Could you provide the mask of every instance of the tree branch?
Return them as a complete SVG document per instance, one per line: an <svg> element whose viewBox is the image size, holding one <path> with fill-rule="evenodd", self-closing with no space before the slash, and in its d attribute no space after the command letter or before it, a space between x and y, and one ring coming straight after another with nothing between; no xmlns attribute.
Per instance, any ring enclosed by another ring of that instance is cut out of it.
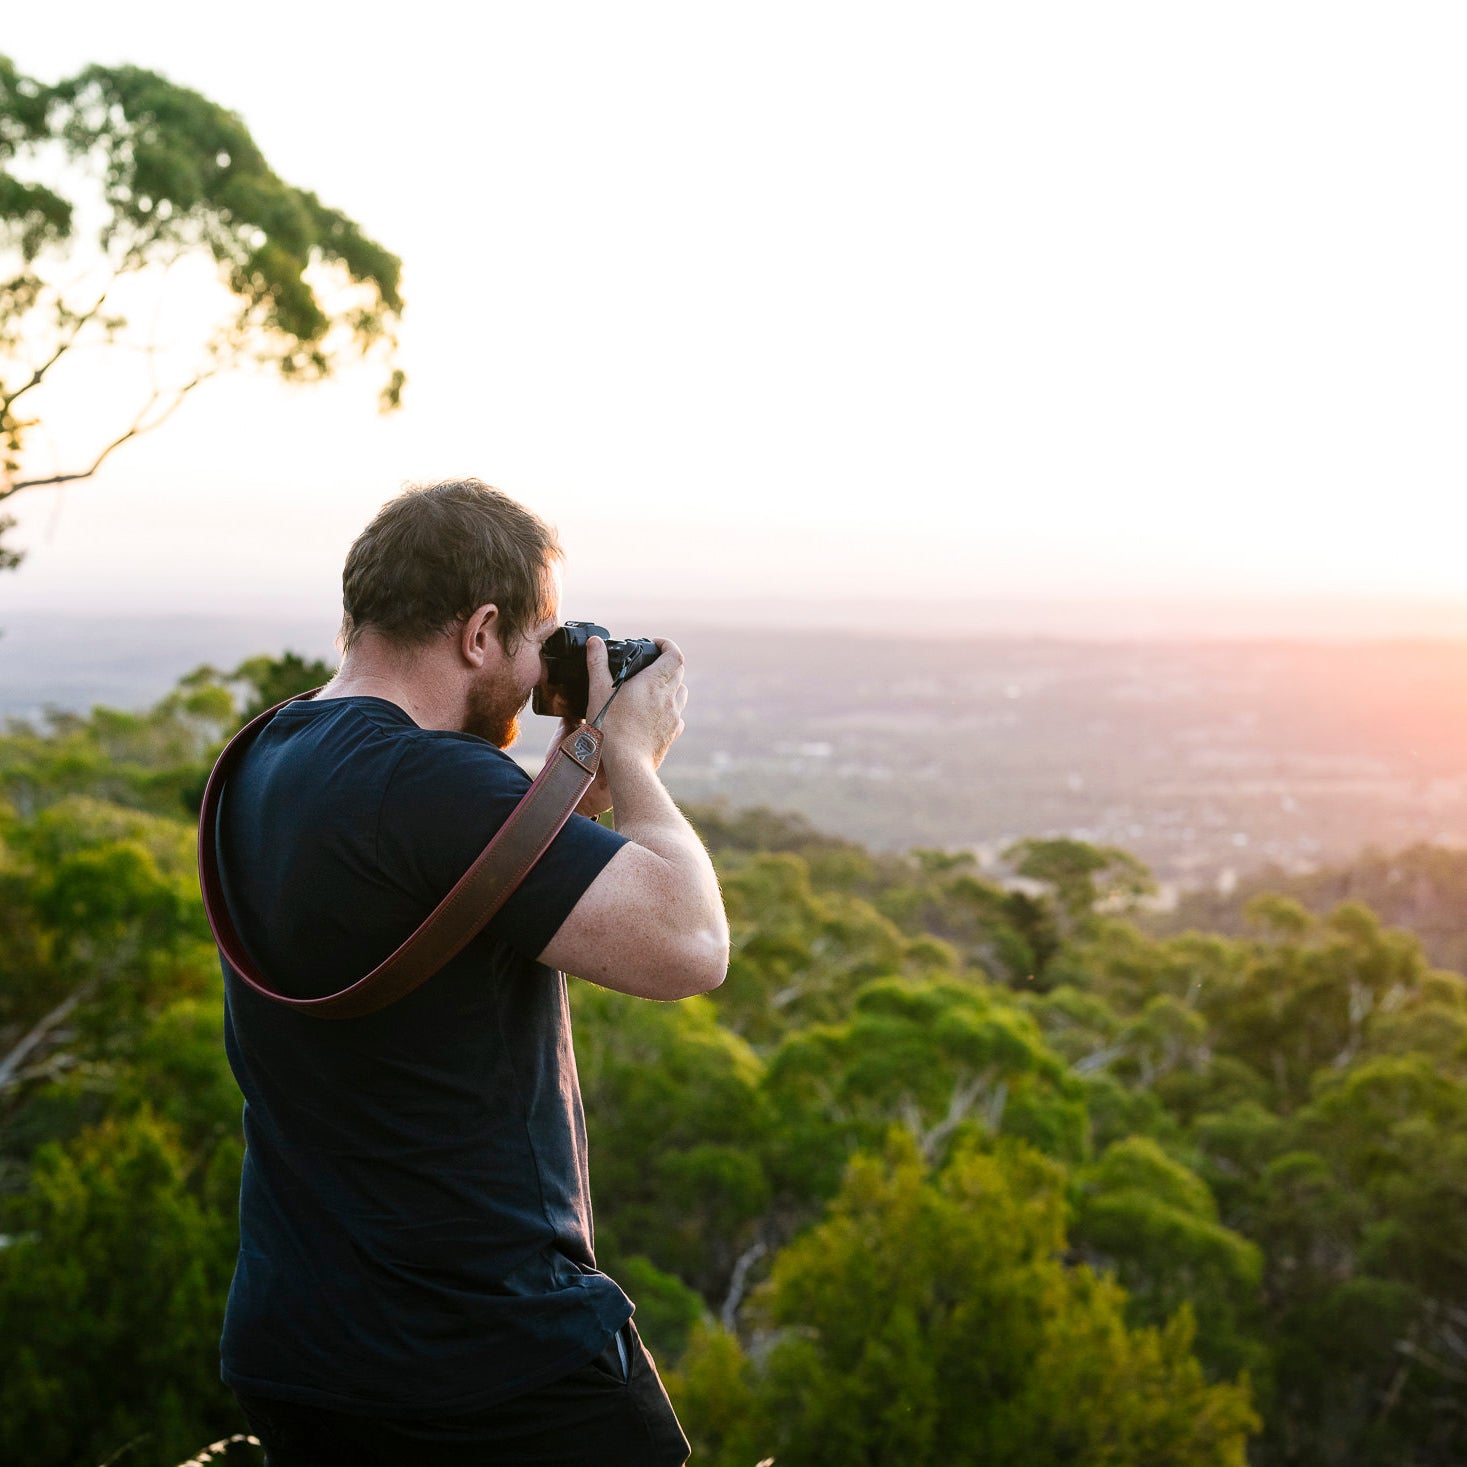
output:
<svg viewBox="0 0 1467 1467"><path fill-rule="evenodd" d="M81 332L98 315L116 281L115 275L93 305L72 320L70 333L62 338L49 359L34 369L30 378L12 393L0 395L0 420L9 413L12 406L18 399L41 383L46 374L69 349L74 346Z"/></svg>
<svg viewBox="0 0 1467 1467"><path fill-rule="evenodd" d="M87 982L77 989L38 1022L0 1061L0 1090L7 1088L13 1083L22 1064L92 991L93 983Z"/></svg>
<svg viewBox="0 0 1467 1467"><path fill-rule="evenodd" d="M1102 1068L1113 1060L1125 1054L1126 1048L1125 1044L1112 1044L1095 1050L1075 1061L1070 1068L1077 1074L1087 1074Z"/></svg>
<svg viewBox="0 0 1467 1467"><path fill-rule="evenodd" d="M747 1287L747 1281L750 1270L769 1250L764 1242L756 1242L742 1253L736 1262L731 1278L727 1296L720 1312L720 1322L729 1333L736 1333L737 1314Z"/></svg>
<svg viewBox="0 0 1467 1467"><path fill-rule="evenodd" d="M1467 1372L1455 1368L1435 1356L1420 1346L1412 1338L1408 1338L1397 1342L1394 1347L1398 1353L1415 1363L1452 1382L1467 1385Z"/></svg>
<svg viewBox="0 0 1467 1467"><path fill-rule="evenodd" d="M173 392L173 401L151 421L146 421L151 410L165 393L159 389L154 391L129 428L102 449L89 467L82 470L28 479L16 480L0 490L0 502L27 488L52 486L86 479L94 475L113 451L132 439L159 427L176 411L188 393L214 374L214 370L202 372Z"/></svg>
<svg viewBox="0 0 1467 1467"><path fill-rule="evenodd" d="M979 1075L966 1080L959 1078L955 1082L945 1117L929 1128L924 1126L920 1109L909 1095L903 1105L903 1119L913 1134L924 1158L934 1163L947 1140L969 1115L987 1088L987 1075ZM1007 1083L1000 1080L994 1090L989 1093L985 1120L992 1131L997 1131L1007 1099Z"/></svg>
<svg viewBox="0 0 1467 1467"><path fill-rule="evenodd" d="M116 448L165 421L198 382L231 364L223 356L271 365L286 379L309 381L329 376L338 358L363 357L379 343L395 351L393 327L401 314L400 260L313 194L285 183L269 166L238 117L207 98L140 68L91 66L55 86L28 92L12 66L0 58L0 82L25 101L0 151L66 167L62 190L21 185L20 201L36 213L34 238L22 239L22 273L0 283L0 356L9 372L0 379L0 502L23 489L67 484L93 476ZM191 383L154 392L132 423L85 467L40 475L23 465L22 440L37 426L16 409L70 350L98 337L112 344L126 322L109 320L105 305L122 277L188 258L212 262L220 285L241 307L238 320L215 341L209 324L199 322L206 352ZM57 278L73 242L84 239L89 243L84 274L62 285ZM392 373L385 402L395 407L401 390L401 372ZM90 304L73 310L71 297Z"/></svg>

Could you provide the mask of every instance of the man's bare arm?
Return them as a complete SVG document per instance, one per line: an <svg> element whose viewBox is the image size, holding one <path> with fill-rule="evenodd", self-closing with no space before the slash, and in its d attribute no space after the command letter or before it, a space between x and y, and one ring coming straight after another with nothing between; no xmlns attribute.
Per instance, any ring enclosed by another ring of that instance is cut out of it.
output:
<svg viewBox="0 0 1467 1467"><path fill-rule="evenodd" d="M657 768L683 726L681 714L687 697L681 652L671 642L661 642L662 657L622 687L606 716L602 761L609 782L618 831L630 839L592 883L540 956L543 962L609 988L648 998L676 999L711 990L722 982L728 964L729 934L717 878L705 848L658 778ZM599 709L612 692L603 643L594 637L588 646L591 709Z"/></svg>

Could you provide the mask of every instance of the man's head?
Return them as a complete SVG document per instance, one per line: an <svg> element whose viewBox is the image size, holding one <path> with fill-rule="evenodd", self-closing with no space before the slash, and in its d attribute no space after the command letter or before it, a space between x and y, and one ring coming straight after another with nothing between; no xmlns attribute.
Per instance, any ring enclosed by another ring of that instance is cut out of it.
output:
<svg viewBox="0 0 1467 1467"><path fill-rule="evenodd" d="M526 508L481 481L469 479L411 487L385 505L351 546L343 572L343 650L349 654L369 630L405 653L452 635L468 646L481 623L497 644L483 672L468 686L465 728L503 746L514 738L514 716L524 704L538 664L538 644L530 639L545 634L558 615L558 588L554 568L564 555L554 530Z"/></svg>
<svg viewBox="0 0 1467 1467"><path fill-rule="evenodd" d="M343 572L343 646L348 651L367 626L405 647L420 643L457 625L486 603L497 606L499 635L507 650L556 610L550 568L564 556L554 529L500 491L472 478L411 487L385 504L350 548Z"/></svg>

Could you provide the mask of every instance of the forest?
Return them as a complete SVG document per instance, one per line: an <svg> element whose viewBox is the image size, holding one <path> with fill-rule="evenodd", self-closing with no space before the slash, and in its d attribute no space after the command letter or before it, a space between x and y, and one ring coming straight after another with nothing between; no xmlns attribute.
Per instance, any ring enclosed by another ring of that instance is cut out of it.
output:
<svg viewBox="0 0 1467 1467"><path fill-rule="evenodd" d="M1058 838L1021 841L1009 854L1023 889L994 884L964 852L874 853L778 812L709 805L689 811L719 865L735 940L729 978L714 994L666 1006L574 984L576 1039L591 1148L599 1262L638 1300L638 1319L704 1467L990 1464L1182 1467L1460 1464L1467 1441L1467 980L1434 962L1418 932L1389 925L1338 876L1292 891L1259 888L1212 930L1147 926L1148 870L1127 851ZM0 749L0 1460L46 1467L109 1463L172 1467L243 1426L217 1375L217 1334L235 1251L241 1105L221 1048L221 978L195 882L194 814L214 753L251 712L321 680L326 670L289 654L191 674L152 709L10 723ZM1374 856L1363 890L1419 889L1422 852L1394 883Z"/></svg>

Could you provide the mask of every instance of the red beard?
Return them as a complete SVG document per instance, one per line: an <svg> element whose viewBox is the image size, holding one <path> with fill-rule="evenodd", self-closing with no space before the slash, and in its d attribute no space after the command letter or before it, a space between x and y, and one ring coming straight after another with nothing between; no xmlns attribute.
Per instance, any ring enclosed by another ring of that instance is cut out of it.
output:
<svg viewBox="0 0 1467 1467"><path fill-rule="evenodd" d="M462 731L482 737L501 749L507 749L519 734L518 717L528 698L528 692L522 695L514 690L480 681L470 688Z"/></svg>

